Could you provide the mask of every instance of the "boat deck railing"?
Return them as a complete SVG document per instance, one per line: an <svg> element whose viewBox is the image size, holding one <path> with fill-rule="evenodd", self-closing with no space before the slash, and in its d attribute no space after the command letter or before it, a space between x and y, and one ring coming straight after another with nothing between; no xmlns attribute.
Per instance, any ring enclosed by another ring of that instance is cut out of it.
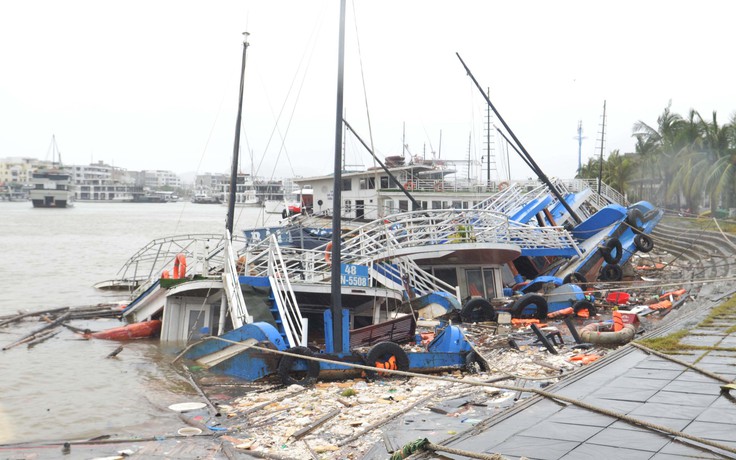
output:
<svg viewBox="0 0 736 460"><path fill-rule="evenodd" d="M561 227L538 227L509 221L506 215L499 212L473 209L469 210L429 210L399 213L383 219L379 219L342 234L341 263L365 265L385 260L391 260L415 252L442 249L442 245L457 244L488 243L520 247L523 252L544 251L573 256L582 254L571 235ZM283 248L282 252L289 276L314 282L329 280L331 271L331 243L326 243L313 249ZM270 248L259 246L249 256L247 262L250 274L264 276L267 272Z"/></svg>
<svg viewBox="0 0 736 460"><path fill-rule="evenodd" d="M201 265L200 269L204 274L215 273L221 273L224 268L225 260L224 246L226 239L224 234L184 234L175 236L152 240L128 259L118 271L115 277L116 282L137 287L133 293L133 297L142 292L160 277L162 272L172 267L178 254L184 254L189 261L194 261ZM233 244L244 246L246 241L244 236L233 236L232 240ZM190 272L196 268L193 263L190 267Z"/></svg>
<svg viewBox="0 0 736 460"><path fill-rule="evenodd" d="M226 230L224 239L225 257L224 265L225 269L222 274L224 289L228 303L228 308L234 328L236 329L242 326L253 322L253 318L248 312L239 281L238 273L236 267L236 261L237 255L234 250L231 242L229 238L229 231Z"/></svg>
<svg viewBox="0 0 736 460"><path fill-rule="evenodd" d="M283 330L285 338L290 347L301 346L307 346L307 330L304 318L302 316L288 275L289 269L281 253L280 247L275 235L271 235L268 268L268 274L274 298L274 302L279 314L279 320Z"/></svg>

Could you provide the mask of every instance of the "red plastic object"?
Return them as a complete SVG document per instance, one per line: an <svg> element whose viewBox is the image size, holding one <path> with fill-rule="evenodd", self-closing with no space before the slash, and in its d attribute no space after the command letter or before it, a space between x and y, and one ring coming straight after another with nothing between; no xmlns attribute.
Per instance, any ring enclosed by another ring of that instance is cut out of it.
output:
<svg viewBox="0 0 736 460"><path fill-rule="evenodd" d="M606 300L610 303L614 303L619 305L623 305L627 303L630 297L629 293L623 292L612 292L608 294Z"/></svg>

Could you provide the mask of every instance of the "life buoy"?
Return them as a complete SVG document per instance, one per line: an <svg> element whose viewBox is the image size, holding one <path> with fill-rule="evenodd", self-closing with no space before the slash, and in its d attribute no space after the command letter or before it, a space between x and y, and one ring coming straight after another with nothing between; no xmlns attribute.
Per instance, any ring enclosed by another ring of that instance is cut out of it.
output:
<svg viewBox="0 0 736 460"><path fill-rule="evenodd" d="M281 378L283 384L287 386L295 384L306 386L314 384L319 376L320 368L320 363L310 359L302 359L288 355L284 355L280 360L278 366L278 373ZM313 357L314 353L309 348L298 346L287 349L286 352L306 357ZM299 372L297 377L293 376L292 368L297 361L304 361L306 366L306 371Z"/></svg>
<svg viewBox="0 0 736 460"><path fill-rule="evenodd" d="M407 181L404 185L404 188L407 190L413 190L416 188L416 184L415 182L410 180L411 181Z"/></svg>
<svg viewBox="0 0 736 460"><path fill-rule="evenodd" d="M176 257L174 262L173 273L173 279L180 279L186 277L186 257L183 253L179 253Z"/></svg>
<svg viewBox="0 0 736 460"><path fill-rule="evenodd" d="M614 326L613 323L592 323L585 326L579 331L580 338L585 342L602 345L621 345L630 342L634 337L636 333L636 327L632 324L625 324L621 330L614 332L613 330Z"/></svg>
<svg viewBox="0 0 736 460"><path fill-rule="evenodd" d="M532 306L537 307L534 313L534 317L540 320L544 320L547 316L548 310L548 304L542 295L530 293L524 295L515 301L511 308L512 318L521 318L523 313L526 308Z"/></svg>
<svg viewBox="0 0 736 460"><path fill-rule="evenodd" d="M492 305L485 298L479 297L469 299L461 309L460 316L463 322L467 323L491 321L496 321L496 314Z"/></svg>
<svg viewBox="0 0 736 460"><path fill-rule="evenodd" d="M620 260L622 256L622 246L620 241L616 237L612 237L607 239L601 249L602 256L606 263L611 264L617 264Z"/></svg>
<svg viewBox="0 0 736 460"><path fill-rule="evenodd" d="M331 259L333 243L329 242L326 246L324 255L325 261L328 265L331 265Z"/></svg>
<svg viewBox="0 0 736 460"><path fill-rule="evenodd" d="M444 191L444 183L441 181L440 181L436 183L435 182L434 189L436 192L440 192Z"/></svg>
<svg viewBox="0 0 736 460"><path fill-rule="evenodd" d="M510 185L508 181L503 181L498 184L498 189L499 191L503 191L509 188Z"/></svg>
<svg viewBox="0 0 736 460"><path fill-rule="evenodd" d="M647 253L653 250L654 246L654 242L650 236L645 234L637 234L634 238L634 243L636 248L643 253Z"/></svg>
<svg viewBox="0 0 736 460"><path fill-rule="evenodd" d="M409 370L410 362L407 354L397 343L385 341L375 344L368 352L366 356L366 362L368 366L374 366L378 368L391 369L405 371ZM366 372L368 378L375 378L377 372L373 371Z"/></svg>

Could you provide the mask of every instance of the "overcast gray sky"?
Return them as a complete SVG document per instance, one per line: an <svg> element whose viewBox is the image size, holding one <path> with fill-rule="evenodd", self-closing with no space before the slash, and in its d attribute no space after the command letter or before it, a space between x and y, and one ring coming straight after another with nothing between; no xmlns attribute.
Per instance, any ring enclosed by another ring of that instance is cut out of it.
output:
<svg viewBox="0 0 736 460"><path fill-rule="evenodd" d="M228 172L233 142L243 31L250 31L245 90L242 171L251 172L251 154L257 175L282 177L330 174L333 159L339 0L261 1L137 1L0 1L0 157L17 156L44 158L54 133L66 164L83 164L99 160L129 169L168 169L178 172ZM692 107L709 117L714 109L724 124L736 109L732 60L734 3L726 1L513 1L349 0L348 4L345 92L346 118L381 156L401 154L403 124L410 153L451 159L480 159L485 153L484 132L485 105L454 53L459 53L528 151L550 176L572 178L577 166L576 124L583 121L583 161L599 152L603 100L607 100L606 154L614 149L633 151L632 125L639 119L652 124L671 98L673 110L683 115ZM347 135L347 164L372 165L369 156ZM512 177L525 178L532 174L512 152Z"/></svg>

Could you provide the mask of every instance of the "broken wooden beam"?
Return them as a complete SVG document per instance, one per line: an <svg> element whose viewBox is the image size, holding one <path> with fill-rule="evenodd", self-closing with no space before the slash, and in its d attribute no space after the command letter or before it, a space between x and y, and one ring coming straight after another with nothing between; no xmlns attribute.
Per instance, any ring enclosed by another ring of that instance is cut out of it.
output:
<svg viewBox="0 0 736 460"><path fill-rule="evenodd" d="M34 339L39 333L52 328L67 320L70 315L68 311L62 315L44 326L22 337L15 342L6 346L2 348L3 351L26 342L30 339Z"/></svg>

